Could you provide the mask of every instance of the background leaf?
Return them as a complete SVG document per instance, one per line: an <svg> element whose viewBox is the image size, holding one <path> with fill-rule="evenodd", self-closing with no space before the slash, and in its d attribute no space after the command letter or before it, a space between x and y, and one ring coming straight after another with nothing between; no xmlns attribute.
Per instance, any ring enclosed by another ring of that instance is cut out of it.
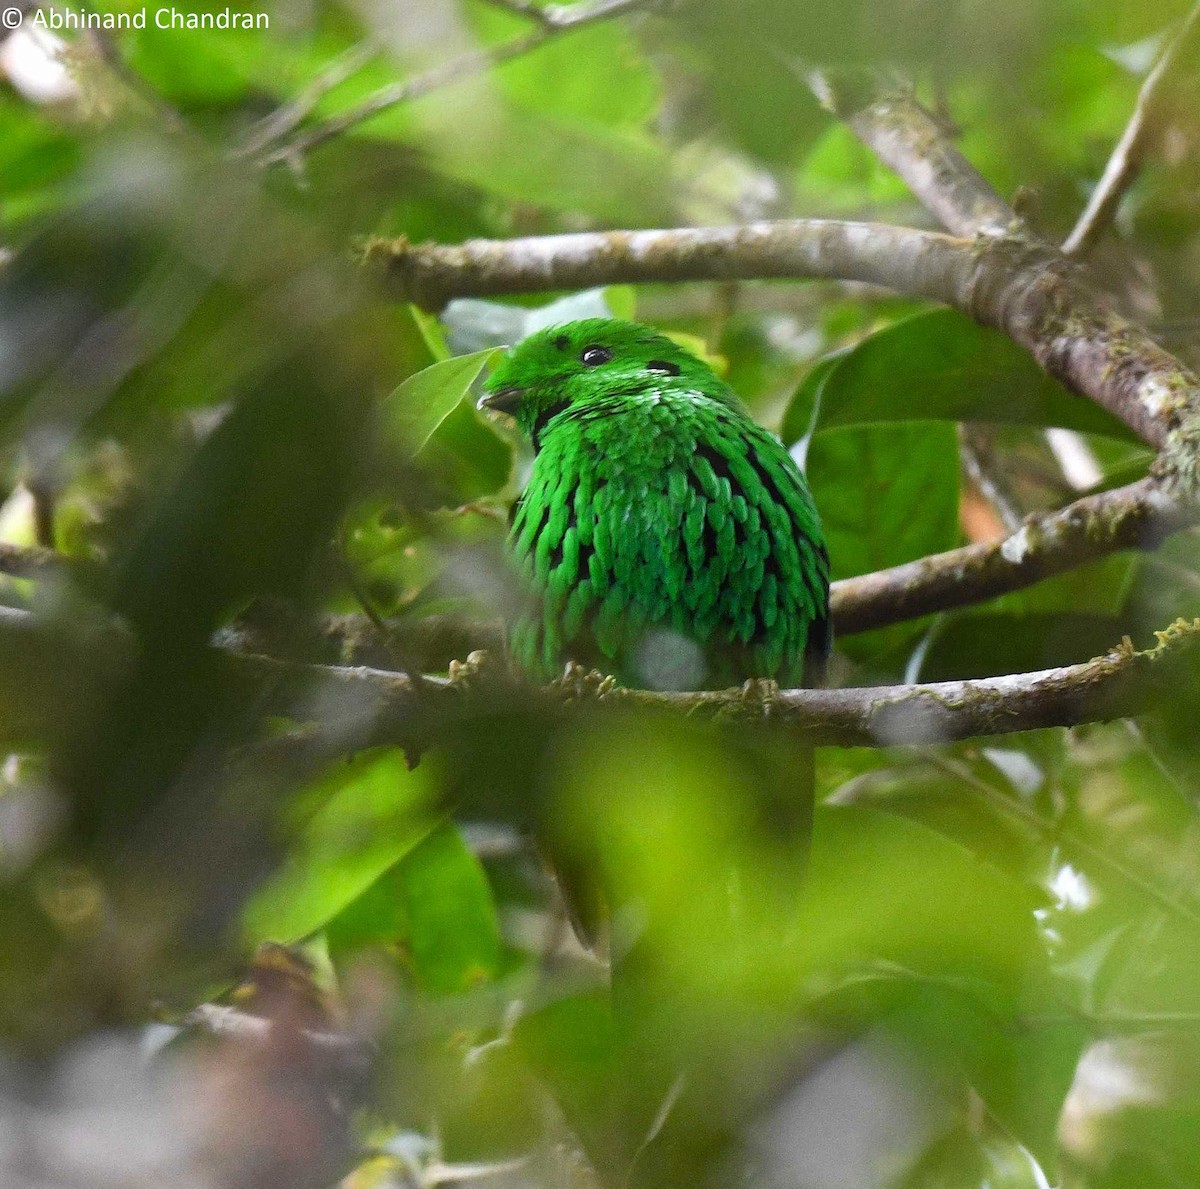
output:
<svg viewBox="0 0 1200 1189"><path fill-rule="evenodd" d="M871 426L829 430L815 435L807 451L807 475L825 527L835 579L881 569L954 547L959 542L958 513L959 488L956 435L952 426L935 422L909 422L883 427Z"/></svg>
<svg viewBox="0 0 1200 1189"><path fill-rule="evenodd" d="M438 428L463 400L495 354L495 350L482 350L472 354L440 360L405 380L388 398L384 405L384 416L388 441L398 449L415 455L425 446Z"/></svg>
<svg viewBox="0 0 1200 1189"><path fill-rule="evenodd" d="M785 421L794 433L808 405L817 405L817 429L847 425L940 418L955 421L1001 421L1044 426L1056 426L1135 440L1133 432L1095 403L1072 393L1045 374L1027 353L1001 332L978 325L955 310L933 310L907 319L872 334L850 350L818 365L793 398L800 408Z"/></svg>

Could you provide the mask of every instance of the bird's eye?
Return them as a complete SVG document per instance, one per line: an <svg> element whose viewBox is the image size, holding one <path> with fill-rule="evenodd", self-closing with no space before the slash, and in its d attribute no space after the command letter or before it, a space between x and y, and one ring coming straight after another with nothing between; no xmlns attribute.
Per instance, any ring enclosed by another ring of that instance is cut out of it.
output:
<svg viewBox="0 0 1200 1189"><path fill-rule="evenodd" d="M593 345L585 348L581 354L580 359L585 366L594 367L602 365L610 361L613 357L612 351L605 347Z"/></svg>

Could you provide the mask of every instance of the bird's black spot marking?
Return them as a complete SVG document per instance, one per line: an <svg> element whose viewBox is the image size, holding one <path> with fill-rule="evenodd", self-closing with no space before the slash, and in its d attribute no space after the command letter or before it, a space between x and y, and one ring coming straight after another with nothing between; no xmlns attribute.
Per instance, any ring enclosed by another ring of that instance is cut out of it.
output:
<svg viewBox="0 0 1200 1189"><path fill-rule="evenodd" d="M592 367L600 366L611 361L613 357L613 353L609 348L597 345L590 345L583 350L580 357L581 361L585 366Z"/></svg>
<svg viewBox="0 0 1200 1189"><path fill-rule="evenodd" d="M570 500L568 504L568 517L561 534L551 550L549 564L551 570L555 570L564 562L564 545L568 532L572 529L577 529L577 516L574 501Z"/></svg>
<svg viewBox="0 0 1200 1189"><path fill-rule="evenodd" d="M649 360L646 365L646 370L662 373L673 376L677 376L681 374L681 369L679 365L669 361L659 360Z"/></svg>
<svg viewBox="0 0 1200 1189"><path fill-rule="evenodd" d="M563 334L556 337L554 341L554 345L559 351L564 351L569 347L570 343L569 337Z"/></svg>
<svg viewBox="0 0 1200 1189"><path fill-rule="evenodd" d="M531 545L531 552L536 548L536 544L541 534L547 526L550 516L550 506L548 502L543 506L541 515L537 526L530 539Z"/></svg>
<svg viewBox="0 0 1200 1189"><path fill-rule="evenodd" d="M719 555L718 533L712 521L706 514L702 532L702 545L705 565L711 565Z"/></svg>
<svg viewBox="0 0 1200 1189"><path fill-rule="evenodd" d="M724 478L730 480L732 490L737 491L737 486L733 481L728 458L718 450L707 444L697 446L696 455L702 457L708 461L714 473L718 479Z"/></svg>
<svg viewBox="0 0 1200 1189"><path fill-rule="evenodd" d="M804 658L803 680L806 687L820 687L826 683L828 663L832 645L832 633L830 618L826 615L813 620L808 626Z"/></svg>
<svg viewBox="0 0 1200 1189"><path fill-rule="evenodd" d="M747 460L758 476L760 481L773 502L785 510L789 508L789 502L782 493L774 477L755 451L751 450L747 455Z"/></svg>
<svg viewBox="0 0 1200 1189"><path fill-rule="evenodd" d="M531 430L531 442L536 452L540 447L540 436L549 420L566 410L569 406L569 401L563 400L551 403L539 411Z"/></svg>

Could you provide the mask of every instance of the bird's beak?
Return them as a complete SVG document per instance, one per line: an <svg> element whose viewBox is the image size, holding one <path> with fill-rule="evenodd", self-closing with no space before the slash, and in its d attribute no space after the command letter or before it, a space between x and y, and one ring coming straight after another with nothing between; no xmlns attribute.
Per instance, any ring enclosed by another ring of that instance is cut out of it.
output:
<svg viewBox="0 0 1200 1189"><path fill-rule="evenodd" d="M521 400L525 393L525 389L518 387L506 387L484 395L478 400L477 407L482 410L487 410L506 414L511 416L515 414Z"/></svg>

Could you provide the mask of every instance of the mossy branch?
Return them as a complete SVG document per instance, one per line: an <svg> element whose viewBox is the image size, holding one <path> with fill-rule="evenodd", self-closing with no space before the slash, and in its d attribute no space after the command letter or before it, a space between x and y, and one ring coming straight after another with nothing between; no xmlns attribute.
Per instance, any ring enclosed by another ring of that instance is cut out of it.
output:
<svg viewBox="0 0 1200 1189"><path fill-rule="evenodd" d="M1148 479L1120 488L1084 497L1060 510L1027 517L1022 525L1003 540L969 545L895 567L835 582L831 590L835 638L981 602L1021 588L1120 550L1152 550L1167 536L1198 518L1165 495L1157 482ZM282 607L260 603L220 637L234 649L324 663L388 667L396 651L422 669L443 670L450 659L480 649L498 652L504 648L504 625L499 619L481 620L449 615L414 616L385 620L386 637L363 615L347 614L298 619Z"/></svg>
<svg viewBox="0 0 1200 1189"><path fill-rule="evenodd" d="M1104 656L1073 666L974 680L880 687L780 690L771 682L752 682L742 689L673 693L626 689L572 665L563 679L541 689L515 679L498 654L473 653L464 664L451 664L449 677L412 675L392 669L303 663L241 650L243 643L232 639L213 651L229 691L252 695L261 712L283 714L308 727L301 737L312 754L337 754L379 744L397 744L418 752L454 721L522 708L532 713L555 714L595 703L610 707L636 707L711 719L768 719L816 744L867 747L940 742L1050 727L1072 726L1143 713L1153 708L1177 680L1186 685L1185 664L1196 657L1200 622L1173 624L1150 650L1136 651L1127 641ZM137 652L133 641L117 622L78 629L9 607L0 618L0 716L3 743L12 747L58 738L126 679ZM30 696L29 673L38 673L36 696Z"/></svg>
<svg viewBox="0 0 1200 1189"><path fill-rule="evenodd" d="M988 235L1008 235L1019 219L1013 210L955 148L944 124L917 101L910 88L878 88L873 80L818 71L809 75L809 85L822 105L843 120L864 143L907 184L917 198L952 233L963 236Z"/></svg>
<svg viewBox="0 0 1200 1189"><path fill-rule="evenodd" d="M570 665L564 678L543 689L517 684L501 660L476 652L446 678L425 677L415 681L405 674L373 668L299 665L254 655L229 655L230 670L252 681L269 677L280 711L313 702L295 695L317 682L371 720L353 735L355 746L395 744L417 751L453 720L524 706L529 712L570 713L586 707L635 708L723 721L768 720L814 744L865 747L923 745L1051 727L1067 727L1141 714L1152 709L1195 657L1200 630L1200 621L1178 622L1159 635L1154 648L1136 651L1127 640L1105 655L1084 663L1041 671L970 680L896 686L835 689L779 689L769 682L752 682L740 689L697 692L659 692L621 688L597 674Z"/></svg>

